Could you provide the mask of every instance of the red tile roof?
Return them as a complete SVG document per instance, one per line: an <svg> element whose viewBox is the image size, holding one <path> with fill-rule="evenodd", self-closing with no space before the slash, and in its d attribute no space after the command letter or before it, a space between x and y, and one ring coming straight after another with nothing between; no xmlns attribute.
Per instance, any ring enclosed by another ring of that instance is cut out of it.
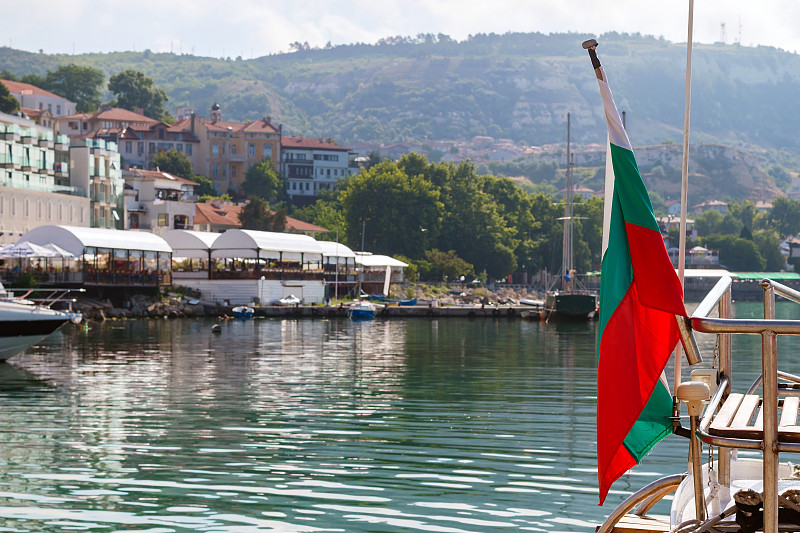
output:
<svg viewBox="0 0 800 533"><path fill-rule="evenodd" d="M131 169L129 176L141 179L149 180L162 179L173 181L177 183L195 186L199 184L196 182L164 172L157 170Z"/></svg>
<svg viewBox="0 0 800 533"><path fill-rule="evenodd" d="M119 108L109 108L111 109L102 110L93 114L79 113L72 115L58 117L62 120L67 119L92 120L112 120L133 123L144 123L150 125L158 123L159 121L134 112Z"/></svg>
<svg viewBox="0 0 800 533"><path fill-rule="evenodd" d="M242 209L242 205L224 204L220 204L214 205L209 202L201 202L196 204L196 210L194 220L195 224L212 224L229 225L239 227L241 226L238 216ZM287 216L286 221L285 230L292 230L300 232L327 232L327 229Z"/></svg>
<svg viewBox="0 0 800 533"><path fill-rule="evenodd" d="M319 149L345 151L348 151L348 148L342 147L335 144L324 141L320 139L311 139L300 137L288 137L284 136L281 140L282 147L289 148L312 149Z"/></svg>
<svg viewBox="0 0 800 533"><path fill-rule="evenodd" d="M21 94L22 90L33 91L29 94L34 94L59 98L64 98L51 92L45 90L33 85L26 83L15 81L0 79L0 81L6 86L10 93L16 93Z"/></svg>

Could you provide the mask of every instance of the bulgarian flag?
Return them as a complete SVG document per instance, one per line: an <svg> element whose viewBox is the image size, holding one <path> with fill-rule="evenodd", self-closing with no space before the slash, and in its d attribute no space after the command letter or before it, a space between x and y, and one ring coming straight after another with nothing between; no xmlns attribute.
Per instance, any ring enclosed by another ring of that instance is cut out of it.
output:
<svg viewBox="0 0 800 533"><path fill-rule="evenodd" d="M604 70L590 48L602 97L608 130L603 249L599 315L599 356L597 394L597 450L600 506L605 499L612 483L633 466L660 440L672 432L672 398L662 373L679 338L675 315L685 316L682 287L669 258L628 138L613 100Z"/></svg>

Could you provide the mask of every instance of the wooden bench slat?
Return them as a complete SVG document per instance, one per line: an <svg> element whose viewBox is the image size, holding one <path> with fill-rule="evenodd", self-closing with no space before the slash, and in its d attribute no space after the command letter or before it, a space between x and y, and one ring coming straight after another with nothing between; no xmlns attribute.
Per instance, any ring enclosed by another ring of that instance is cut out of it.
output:
<svg viewBox="0 0 800 533"><path fill-rule="evenodd" d="M750 423L750 422L756 409L757 409L760 403L760 398L755 395L745 395L734 417L729 426L730 429L735 430L751 430L755 428Z"/></svg>
<svg viewBox="0 0 800 533"><path fill-rule="evenodd" d="M783 408L779 423L779 431L783 427L797 426L798 411L800 407L800 397L791 396L793 397L786 397L783 401Z"/></svg>
<svg viewBox="0 0 800 533"><path fill-rule="evenodd" d="M711 425L711 429L722 429L727 428L735 415L744 395L739 393L731 393L728 397L719 411L712 421Z"/></svg>
<svg viewBox="0 0 800 533"><path fill-rule="evenodd" d="M616 533L665 533L670 531L669 517L665 516L651 516L639 517L635 515L627 514L614 527L612 531Z"/></svg>

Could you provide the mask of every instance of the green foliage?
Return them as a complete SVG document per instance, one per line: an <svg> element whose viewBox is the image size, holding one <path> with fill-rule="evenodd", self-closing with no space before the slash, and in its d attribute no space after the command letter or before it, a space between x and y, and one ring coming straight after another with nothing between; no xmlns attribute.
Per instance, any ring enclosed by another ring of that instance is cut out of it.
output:
<svg viewBox="0 0 800 533"><path fill-rule="evenodd" d="M5 84L0 83L0 112L9 114L15 111L19 110L19 103L17 99L11 94Z"/></svg>
<svg viewBox="0 0 800 533"><path fill-rule="evenodd" d="M338 238L344 238L345 234L346 223L341 206L335 197L329 198L324 197L319 199L313 204L294 211L292 216L301 220L311 223L329 230L327 234L319 235L315 238L319 240L335 240Z"/></svg>
<svg viewBox="0 0 800 533"><path fill-rule="evenodd" d="M154 87L154 80L146 76L141 72L129 69L112 76L109 80L108 88L116 97L116 106L135 112L137 108L142 108L144 116L159 118L165 115L164 104L168 99L166 92L162 89Z"/></svg>
<svg viewBox="0 0 800 533"><path fill-rule="evenodd" d="M194 175L187 179L189 179L197 183L199 185L195 187L195 194L201 198L199 201L207 201L202 199L202 198L211 199L220 198L227 201L232 200L229 194L223 194L222 197L217 196L217 192L211 179L201 175Z"/></svg>
<svg viewBox="0 0 800 533"><path fill-rule="evenodd" d="M285 185L278 175L274 165L271 161L263 161L254 165L247 171L245 179L241 185L243 192L249 196L257 196L269 201L275 201L282 197L285 190Z"/></svg>
<svg viewBox="0 0 800 533"><path fill-rule="evenodd" d="M349 179L339 198L343 208L346 222L346 240L351 247L361 247L362 235L366 248L377 253L389 254L398 253L418 258L434 241L439 233L443 207L439 199L440 194L432 184L419 175L409 175L394 162L385 161Z"/></svg>
<svg viewBox="0 0 800 533"><path fill-rule="evenodd" d="M227 202L232 201L232 197L226 193L221 195L211 194L203 194L199 195L198 202L209 202L215 200L219 200ZM195 178L204 178L201 176L195 176Z"/></svg>
<svg viewBox="0 0 800 533"><path fill-rule="evenodd" d="M722 229L723 223L723 215L717 211L713 210L707 210L695 218L695 227L699 236L709 236L715 234L719 234L723 233Z"/></svg>
<svg viewBox="0 0 800 533"><path fill-rule="evenodd" d="M250 196L247 202L239 213L239 221L242 225L242 229L249 229L253 230L279 232L283 231L286 225L286 221L287 211L285 207L274 212L270 211L268 202L262 198L255 196Z"/></svg>
<svg viewBox="0 0 800 533"><path fill-rule="evenodd" d="M96 110L99 106L101 101L101 94L100 90L105 78L103 72L93 67L72 64L59 67L54 71L48 72L44 79L44 84L43 88L70 100L76 103L77 112L88 112Z"/></svg>
<svg viewBox="0 0 800 533"><path fill-rule="evenodd" d="M425 252L425 259L430 266L427 275L427 280L440 280L442 281L455 280L462 276L466 278L470 278L474 277L474 267L466 261L457 256L454 250L444 252L437 249L433 249Z"/></svg>
<svg viewBox="0 0 800 533"><path fill-rule="evenodd" d="M800 232L800 202L783 197L779 197L774 200L772 209L769 215L769 223L771 227L775 228L780 236L784 236L793 235Z"/></svg>
<svg viewBox="0 0 800 533"><path fill-rule="evenodd" d="M719 250L720 265L725 268L736 271L754 271L758 272L763 271L767 264L767 260L763 257L755 243L751 240L743 239L733 235L721 235L717 234L706 237L702 241L707 248Z"/></svg>
<svg viewBox="0 0 800 533"><path fill-rule="evenodd" d="M194 174L191 162L187 156L182 152L174 150L158 152L154 157L150 165L151 169L157 168L161 171L186 179L192 179Z"/></svg>
<svg viewBox="0 0 800 533"><path fill-rule="evenodd" d="M765 271L772 272L781 271L784 267L785 260L779 248L780 243L778 237L777 232L769 230L763 230L752 235L754 241L760 253L766 261Z"/></svg>

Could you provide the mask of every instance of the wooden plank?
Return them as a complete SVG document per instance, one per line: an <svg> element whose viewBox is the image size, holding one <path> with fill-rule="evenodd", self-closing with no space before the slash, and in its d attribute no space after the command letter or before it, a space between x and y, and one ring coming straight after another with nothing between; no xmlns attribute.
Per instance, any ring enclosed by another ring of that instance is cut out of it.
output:
<svg viewBox="0 0 800 533"><path fill-rule="evenodd" d="M798 409L800 408L800 397L786 397L783 401L783 407L779 423L779 429L783 426L797 426Z"/></svg>
<svg viewBox="0 0 800 533"><path fill-rule="evenodd" d="M754 426L750 422L752 419L754 414L760 403L760 398L756 395L745 395L734 417L729 426L729 429L736 431L738 430L750 432L754 430Z"/></svg>
<svg viewBox="0 0 800 533"><path fill-rule="evenodd" d="M612 532L619 533L665 533L670 531L669 517L665 516L653 516L639 517L631 514L625 516L613 527Z"/></svg>
<svg viewBox="0 0 800 533"><path fill-rule="evenodd" d="M728 397L719 411L712 421L710 427L711 430L718 430L727 428L734 416L744 395L739 393L731 393Z"/></svg>

